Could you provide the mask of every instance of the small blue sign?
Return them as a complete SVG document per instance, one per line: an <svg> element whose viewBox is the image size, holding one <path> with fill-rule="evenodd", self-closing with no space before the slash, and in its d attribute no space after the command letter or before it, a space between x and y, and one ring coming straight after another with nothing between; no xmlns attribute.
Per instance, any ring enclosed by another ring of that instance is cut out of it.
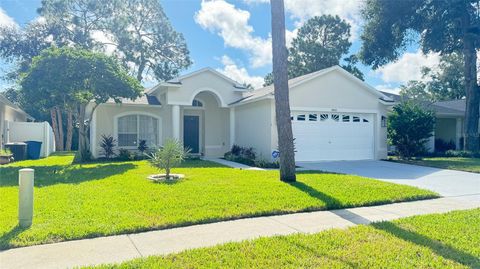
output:
<svg viewBox="0 0 480 269"><path fill-rule="evenodd" d="M276 150L272 151L272 157L275 159L279 157L280 156L280 152Z"/></svg>

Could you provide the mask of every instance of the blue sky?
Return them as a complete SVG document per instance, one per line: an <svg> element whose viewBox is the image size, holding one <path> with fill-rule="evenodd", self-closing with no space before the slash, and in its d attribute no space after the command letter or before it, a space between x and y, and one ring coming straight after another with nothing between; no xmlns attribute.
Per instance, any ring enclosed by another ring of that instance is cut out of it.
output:
<svg viewBox="0 0 480 269"><path fill-rule="evenodd" d="M267 0L226 0L212 1L190 0L161 0L165 12L176 30L184 35L194 63L185 73L209 66L242 83L247 82L257 86L261 84L263 76L271 70L270 31L270 8ZM338 15L349 22L352 26L352 53L357 52L361 45L359 38L362 22L359 12L361 1L355 0L285 0L287 35L287 42L295 36L295 29L301 26L303 22L316 15L327 14ZM420 69L422 65L433 66L438 63L438 55L424 55L413 46L397 62L389 64L376 71L372 71L368 66L361 66L368 83L379 89L395 90L400 85L411 79L420 79ZM40 5L41 0L0 0L0 24L15 23L21 27L38 16L36 10ZM4 72L9 66L5 64L0 62L0 72ZM6 82L0 82L0 89L6 86Z"/></svg>

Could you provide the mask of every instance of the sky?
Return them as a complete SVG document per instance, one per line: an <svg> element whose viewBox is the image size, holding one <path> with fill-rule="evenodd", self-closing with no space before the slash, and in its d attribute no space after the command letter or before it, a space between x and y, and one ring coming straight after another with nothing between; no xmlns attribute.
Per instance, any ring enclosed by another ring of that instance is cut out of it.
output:
<svg viewBox="0 0 480 269"><path fill-rule="evenodd" d="M215 1L199 0L161 0L162 5L174 28L184 35L193 63L189 69L182 71L182 75L205 67L210 67L241 83L250 83L256 88L262 85L264 75L271 71L271 33L269 0L219 0ZM287 45L294 38L299 27L311 17L326 14L338 15L352 25L352 46L349 53L357 53L361 46L360 37L363 23L359 12L363 1L355 0L285 0ZM398 92L399 86L411 80L422 80L420 71L422 66L434 67L439 63L439 56L435 54L425 55L413 44L397 61L388 64L374 71L367 66L360 66L365 76L365 81L379 90ZM0 0L0 25L8 25L15 24L21 27L38 17L36 10L40 7L41 0ZM11 66L0 61L0 72L4 73ZM10 86L8 82L0 81L0 89Z"/></svg>

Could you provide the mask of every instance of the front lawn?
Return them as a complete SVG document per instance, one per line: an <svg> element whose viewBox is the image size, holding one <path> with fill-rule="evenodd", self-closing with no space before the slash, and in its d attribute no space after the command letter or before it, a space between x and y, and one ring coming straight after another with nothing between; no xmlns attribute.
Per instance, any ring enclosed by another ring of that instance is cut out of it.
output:
<svg viewBox="0 0 480 269"><path fill-rule="evenodd" d="M212 162L200 161L186 161L183 167L172 171L185 174L186 178L174 183L153 183L145 178L157 171L150 167L147 161L100 163L81 165L71 165L73 154L64 154L37 161L26 161L0 167L0 249L67 240L142 231L246 217L379 204L437 197L436 193L407 186L393 184L355 176L309 172L301 172L298 176L298 182L291 184L278 181L278 171L249 171L227 168ZM36 169L35 192L35 213L32 227L25 229L17 227L17 211L18 203L17 170L22 167L32 167Z"/></svg>
<svg viewBox="0 0 480 269"><path fill-rule="evenodd" d="M367 226L363 225L344 230L332 230L310 235L300 234L259 239L237 243L230 243L215 247L191 250L176 254L138 259L118 265L105 265L97 268L258 268L442 268L480 268L480 226L478 222L480 218L480 209L413 217L390 222L375 223Z"/></svg>
<svg viewBox="0 0 480 269"><path fill-rule="evenodd" d="M400 160L396 158L391 158L390 160L404 163L432 167L446 169L457 170L469 172L480 173L480 158L475 158L453 157L427 157L417 160Z"/></svg>

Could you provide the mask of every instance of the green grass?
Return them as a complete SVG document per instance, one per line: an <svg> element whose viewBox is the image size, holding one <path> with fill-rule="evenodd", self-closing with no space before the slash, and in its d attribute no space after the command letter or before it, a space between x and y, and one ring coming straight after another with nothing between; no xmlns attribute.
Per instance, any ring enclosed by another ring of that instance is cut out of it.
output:
<svg viewBox="0 0 480 269"><path fill-rule="evenodd" d="M311 235L300 234L259 239L237 243L231 243L209 248L190 250L177 254L137 259L120 265L106 265L99 268L261 268L413 268L480 268L480 209L465 211L458 211L445 214L440 214L421 216L403 219L397 221L376 223L366 226L362 225L345 230L332 230Z"/></svg>
<svg viewBox="0 0 480 269"><path fill-rule="evenodd" d="M390 160L404 163L432 167L446 169L457 170L469 172L480 173L480 159L478 158L449 157L427 157L417 160L406 160L390 159Z"/></svg>
<svg viewBox="0 0 480 269"><path fill-rule="evenodd" d="M143 231L247 217L305 211L361 206L437 197L435 193L407 186L393 184L355 176L332 174L323 174L319 172L303 172L298 175L298 182L289 184L278 181L278 171L249 171L227 168L211 162L201 161L189 161L172 172L185 174L186 178L174 183L154 183L146 179L148 175L158 173L145 161L127 162L97 163L82 165L71 165L73 157L70 153L35 161L19 162L0 168L0 249L83 238ZM20 167L34 167L36 172L34 223L28 230L17 227L18 193L17 172Z"/></svg>

